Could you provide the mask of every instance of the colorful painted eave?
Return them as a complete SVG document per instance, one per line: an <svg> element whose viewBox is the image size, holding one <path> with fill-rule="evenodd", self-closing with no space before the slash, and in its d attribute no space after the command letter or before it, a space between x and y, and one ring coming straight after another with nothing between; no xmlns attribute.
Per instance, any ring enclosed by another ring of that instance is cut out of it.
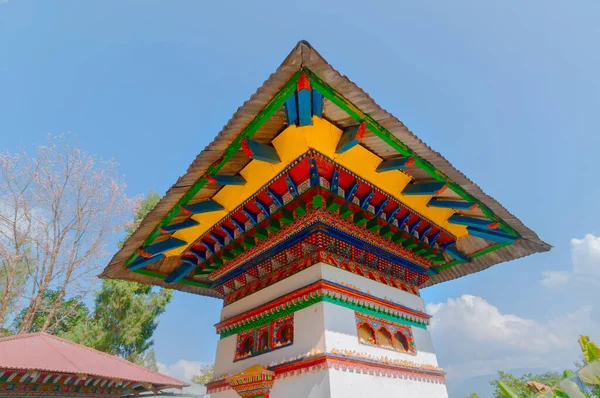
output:
<svg viewBox="0 0 600 398"><path fill-rule="evenodd" d="M156 392L168 388L183 388L188 384L102 352L44 333L35 333L0 338L0 396L114 396L137 395L142 392Z"/></svg>
<svg viewBox="0 0 600 398"><path fill-rule="evenodd" d="M446 207L460 201L466 211L473 206L477 206L484 219L489 220L488 226L500 230L500 240L495 231L480 228L478 220L458 215L453 222L466 226L474 237L489 239L491 244L469 251L469 243L460 250L450 249L448 253L456 259L431 269L429 280L424 287L480 271L498 263L549 250L551 246L540 240L536 234L468 179L439 154L424 144L397 119L377 105L365 92L334 69L306 42L300 41L278 69L234 115L212 143L207 146L190 166L188 170L168 192L114 257L100 276L106 278L118 278L165 286L204 295L218 296L208 282L176 278L177 283L166 284L164 273L142 268L133 272L127 269L142 250L155 242L157 238L169 228L177 228L174 221L183 207L193 198L195 203L199 196L208 201L217 191L211 188L215 183L234 184L245 182L233 177L248 163L238 162L240 153L252 153L264 161L274 160L269 148L253 147L249 149L246 139L254 138L263 140L275 131L275 136L286 126L286 119L283 105L301 83L313 88L313 94L324 96L323 108L313 110L315 115L321 116L341 128L356 125L357 130L345 129L337 151L343 151L359 142L364 147L383 158L382 167L405 167L406 160L396 160L402 157L409 160L407 174L413 178L412 188L418 195L443 185L453 193L452 198L435 197L430 205L436 207ZM179 259L170 258L167 268L180 269ZM171 240L163 245L177 246L179 242ZM382 155L391 149L396 152L396 156ZM515 242L502 242L507 235ZM224 181L215 180L223 175ZM298 117L307 119L299 112Z"/></svg>

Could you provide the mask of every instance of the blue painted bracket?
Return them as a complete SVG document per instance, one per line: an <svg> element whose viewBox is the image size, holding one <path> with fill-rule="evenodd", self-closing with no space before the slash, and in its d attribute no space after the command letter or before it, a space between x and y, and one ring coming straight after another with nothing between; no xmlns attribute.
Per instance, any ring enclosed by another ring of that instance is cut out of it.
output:
<svg viewBox="0 0 600 398"><path fill-rule="evenodd" d="M391 223L393 221L400 210L401 209L399 205L396 205L396 207L390 211L387 215L387 222Z"/></svg>
<svg viewBox="0 0 600 398"><path fill-rule="evenodd" d="M476 208L478 204L464 201L457 201L433 198L428 202L427 206L431 207L444 208L448 208L460 210L472 210Z"/></svg>
<svg viewBox="0 0 600 398"><path fill-rule="evenodd" d="M406 186L402 192L403 195L433 195L440 194L447 188L447 184L443 182L434 182L430 183L413 183Z"/></svg>
<svg viewBox="0 0 600 398"><path fill-rule="evenodd" d="M298 100L298 112L299 124L300 126L311 125L312 121L311 100L311 90L306 89L302 89L297 92Z"/></svg>
<svg viewBox="0 0 600 398"><path fill-rule="evenodd" d="M246 208L242 208L242 211L245 216L246 214L246 216L253 225L257 225L258 223L258 215L256 214L252 211Z"/></svg>
<svg viewBox="0 0 600 398"><path fill-rule="evenodd" d="M232 217L231 220L231 221L234 225L242 234L245 233L245 224L239 221Z"/></svg>
<svg viewBox="0 0 600 398"><path fill-rule="evenodd" d="M503 232L497 230L493 230L474 227L468 225L467 230L471 235L484 239L496 242L503 243L503 242L510 243L514 243L519 239L516 237L514 237Z"/></svg>
<svg viewBox="0 0 600 398"><path fill-rule="evenodd" d="M322 117L323 107L323 95L317 90L313 88L312 93L312 97L313 115L315 116Z"/></svg>
<svg viewBox="0 0 600 398"><path fill-rule="evenodd" d="M187 245L185 241L175 238L170 238L166 240L158 243L152 244L141 249L147 255L143 255L143 257L151 257L164 252Z"/></svg>
<svg viewBox="0 0 600 398"><path fill-rule="evenodd" d="M287 121L289 125L293 125L297 123L298 119L298 113L296 95L294 91L290 96L285 102L284 107L285 105L285 112Z"/></svg>
<svg viewBox="0 0 600 398"><path fill-rule="evenodd" d="M330 191L337 195L338 194L339 182L339 171L336 169L334 169L332 175L330 186Z"/></svg>
<svg viewBox="0 0 600 398"><path fill-rule="evenodd" d="M309 158L310 183L311 187L320 185L320 175L319 177L318 167L314 158Z"/></svg>
<svg viewBox="0 0 600 398"><path fill-rule="evenodd" d="M247 139L243 139L241 144L244 152L248 156L252 159L258 160L270 163L278 163L281 161L279 156L275 148L269 145L263 144L253 140Z"/></svg>
<svg viewBox="0 0 600 398"><path fill-rule="evenodd" d="M243 185L247 182L242 176L238 175L233 176L219 175L215 175L208 177L208 182L213 185Z"/></svg>
<svg viewBox="0 0 600 398"><path fill-rule="evenodd" d="M276 192L274 191L270 188L268 188L267 193L268 195L279 209L281 207L284 205L283 197Z"/></svg>
<svg viewBox="0 0 600 398"><path fill-rule="evenodd" d="M172 233L177 231L180 230L192 227L199 225L200 224L196 221L192 219L188 219L188 220L175 224L169 225L162 227L159 228L162 233Z"/></svg>
<svg viewBox="0 0 600 398"><path fill-rule="evenodd" d="M140 256L134 261L131 264L128 268L129 271L134 271L142 268L159 260L164 258L166 256L163 254L159 254L152 257L148 258L147 258Z"/></svg>
<svg viewBox="0 0 600 398"><path fill-rule="evenodd" d="M424 239L431 230L432 229L432 225L431 224L429 225L420 232L422 233L419 233L419 239L423 241Z"/></svg>
<svg viewBox="0 0 600 398"><path fill-rule="evenodd" d="M269 206L265 203L264 203L259 199L257 198L255 201L256 206L264 213L265 217L269 217L271 215L270 212Z"/></svg>
<svg viewBox="0 0 600 398"><path fill-rule="evenodd" d="M295 199L298 195L298 191L296 183L293 180L289 174L286 177L286 182L289 194L290 193Z"/></svg>
<svg viewBox="0 0 600 398"><path fill-rule="evenodd" d="M494 229L498 227L498 223L492 221L486 218L486 219L470 217L459 215L452 215L448 220L449 223L455 224L475 227L483 229Z"/></svg>
<svg viewBox="0 0 600 398"><path fill-rule="evenodd" d="M234 230L230 228L223 224L221 225L221 229L230 239L232 241L235 239Z"/></svg>
<svg viewBox="0 0 600 398"><path fill-rule="evenodd" d="M189 254L195 257L196 257L198 262L201 262L206 260L206 255L204 251L192 249L188 251L187 250L186 254Z"/></svg>
<svg viewBox="0 0 600 398"><path fill-rule="evenodd" d="M401 229L403 229L406 223L410 218L412 213L408 212L398 220L398 227Z"/></svg>
<svg viewBox="0 0 600 398"><path fill-rule="evenodd" d="M210 237L218 243L221 247L225 246L225 238L219 235L214 232L210 232Z"/></svg>
<svg viewBox="0 0 600 398"><path fill-rule="evenodd" d="M442 230L438 230L431 238L428 238L428 242L430 246L436 245L435 244L436 242L439 237L441 236Z"/></svg>
<svg viewBox="0 0 600 398"><path fill-rule="evenodd" d="M201 242L203 245L211 255L214 255L215 251L215 250L214 246L204 241L201 241Z"/></svg>
<svg viewBox="0 0 600 398"><path fill-rule="evenodd" d="M418 219L418 220L414 222L414 223L409 226L408 233L412 236L414 232L422 222L422 219Z"/></svg>
<svg viewBox="0 0 600 398"><path fill-rule="evenodd" d="M468 256L461 252L455 247L454 246L452 247L448 247L446 250L447 253L456 260L464 263L465 262L470 262L472 261Z"/></svg>
<svg viewBox="0 0 600 398"><path fill-rule="evenodd" d="M344 129L341 137L339 141L336 149L336 153L340 154L345 152L361 142L365 132L366 126L365 121L360 124L355 126L349 127Z"/></svg>
<svg viewBox="0 0 600 398"><path fill-rule="evenodd" d="M409 157L402 157L393 159L385 160L380 163L376 170L378 173L396 170L404 169L413 164L414 162L413 158Z"/></svg>
<svg viewBox="0 0 600 398"><path fill-rule="evenodd" d="M353 198L359 186L359 183L356 179L345 191L345 199L348 201L352 201Z"/></svg>
<svg viewBox="0 0 600 398"><path fill-rule="evenodd" d="M192 214L198 214L212 212L222 210L225 208L220 204L212 200L208 200L206 201L182 206L183 211Z"/></svg>
<svg viewBox="0 0 600 398"><path fill-rule="evenodd" d="M370 203L370 201L374 194L373 190L371 190L360 200L360 204L361 208L366 209L367 209Z"/></svg>
<svg viewBox="0 0 600 398"><path fill-rule="evenodd" d="M375 214L378 218L381 215L384 209L388 204L390 199L386 198L385 199L375 206Z"/></svg>
<svg viewBox="0 0 600 398"><path fill-rule="evenodd" d="M198 266L191 260L183 258L181 266L174 271L165 278L165 283L170 284L177 283L186 276L193 270Z"/></svg>

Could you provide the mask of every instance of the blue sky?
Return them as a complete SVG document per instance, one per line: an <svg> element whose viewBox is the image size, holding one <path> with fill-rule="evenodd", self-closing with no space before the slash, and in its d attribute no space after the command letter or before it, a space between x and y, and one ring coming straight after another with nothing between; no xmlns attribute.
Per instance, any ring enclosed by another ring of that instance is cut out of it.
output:
<svg viewBox="0 0 600 398"><path fill-rule="evenodd" d="M517 367L508 352L523 350L504 340L506 335L553 344L564 351L563 365L554 360L522 366L570 366L570 348L556 343L579 333L598 334L600 323L600 287L600 214L596 208L600 186L597 182L598 118L600 106L600 3L586 0L575 2L549 1L349 2L221 2L137 0L117 1L56 1L0 0L0 149L15 150L18 146L44 143L48 133L72 132L86 151L117 160L133 195L153 190L163 194L238 108L280 63L297 41L305 38L336 68L353 80L420 137L555 247L551 252L516 261L422 291L425 299L446 323L431 328L442 365L449 369L449 387L480 373L481 363L453 351L469 352L469 348L506 344L504 352L476 350L477 359L492 367ZM220 303L215 300L178 293L162 319L155 338L158 360L169 367L179 361L210 362L214 358L215 329ZM459 327L453 319L480 314ZM568 331L560 332L567 319L579 319ZM508 328L498 336L499 324L486 321L486 315ZM528 357L550 355L542 349L528 353ZM466 324L474 339L448 336L465 335ZM540 334L527 335L537 324Z"/></svg>

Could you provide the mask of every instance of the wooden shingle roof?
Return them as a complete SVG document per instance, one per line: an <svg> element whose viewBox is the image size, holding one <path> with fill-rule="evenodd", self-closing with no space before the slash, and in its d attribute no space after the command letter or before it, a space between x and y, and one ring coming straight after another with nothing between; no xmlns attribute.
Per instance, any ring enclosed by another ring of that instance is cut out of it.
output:
<svg viewBox="0 0 600 398"><path fill-rule="evenodd" d="M471 236L462 237L457 245L463 252L472 256L472 261L439 268L440 272L432 274L425 287L483 270L495 264L550 250L551 246L541 240L535 233L448 162L445 158L424 143L399 120L376 103L366 92L337 71L307 42L301 41L294 48L281 65L236 112L216 137L193 161L184 175L180 177L108 264L101 277L133 280L206 295L215 295L210 288L197 285L180 283L168 285L151 272L169 273L179 265L180 258L169 257L153 265L150 272L142 273L130 272L125 268L134 258L138 249L163 238L156 232L159 226L177 219L179 204L200 202L211 198L220 188L210 185L197 184L218 168L221 175L236 175L250 160L240 149L239 143L243 135L261 143L269 143L287 127L282 97L288 82L301 71L310 75L311 81L328 92L324 99L323 117L341 129L366 120L367 130L361 144L370 151L385 160L401 154L415 158L415 163L403 171L417 182L443 181L448 183L449 189L440 198L452 200L467 200L478 204L478 209L463 212L466 216L486 217L500 223L502 228L520 239L509 245L499 245ZM265 110L274 103L281 105L270 111Z"/></svg>

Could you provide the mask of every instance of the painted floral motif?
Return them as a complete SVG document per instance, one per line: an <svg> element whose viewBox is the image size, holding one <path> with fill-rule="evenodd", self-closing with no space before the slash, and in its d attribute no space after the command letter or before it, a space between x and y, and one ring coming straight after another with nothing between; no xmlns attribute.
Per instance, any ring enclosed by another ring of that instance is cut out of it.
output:
<svg viewBox="0 0 600 398"><path fill-rule="evenodd" d="M355 312L355 316L358 340L362 344L366 344L412 354L417 354L411 327L378 318L368 315Z"/></svg>
<svg viewBox="0 0 600 398"><path fill-rule="evenodd" d="M384 356L379 356L348 350L333 349L329 352L324 352L313 347L309 352L271 363L267 368L275 373L275 380L290 377L299 376L309 373L318 372L325 369L333 369L348 372L368 374L383 377L408 379L439 384L445 384L445 372L437 366L426 364L419 364L411 361L394 359ZM207 384L208 393L214 393L227 390L231 387L226 380L231 378L232 374L223 374L215 377Z"/></svg>
<svg viewBox="0 0 600 398"><path fill-rule="evenodd" d="M290 314L283 317L276 319L265 325L238 333L236 343L235 361L258 355L280 348L293 344L294 335L293 314Z"/></svg>

